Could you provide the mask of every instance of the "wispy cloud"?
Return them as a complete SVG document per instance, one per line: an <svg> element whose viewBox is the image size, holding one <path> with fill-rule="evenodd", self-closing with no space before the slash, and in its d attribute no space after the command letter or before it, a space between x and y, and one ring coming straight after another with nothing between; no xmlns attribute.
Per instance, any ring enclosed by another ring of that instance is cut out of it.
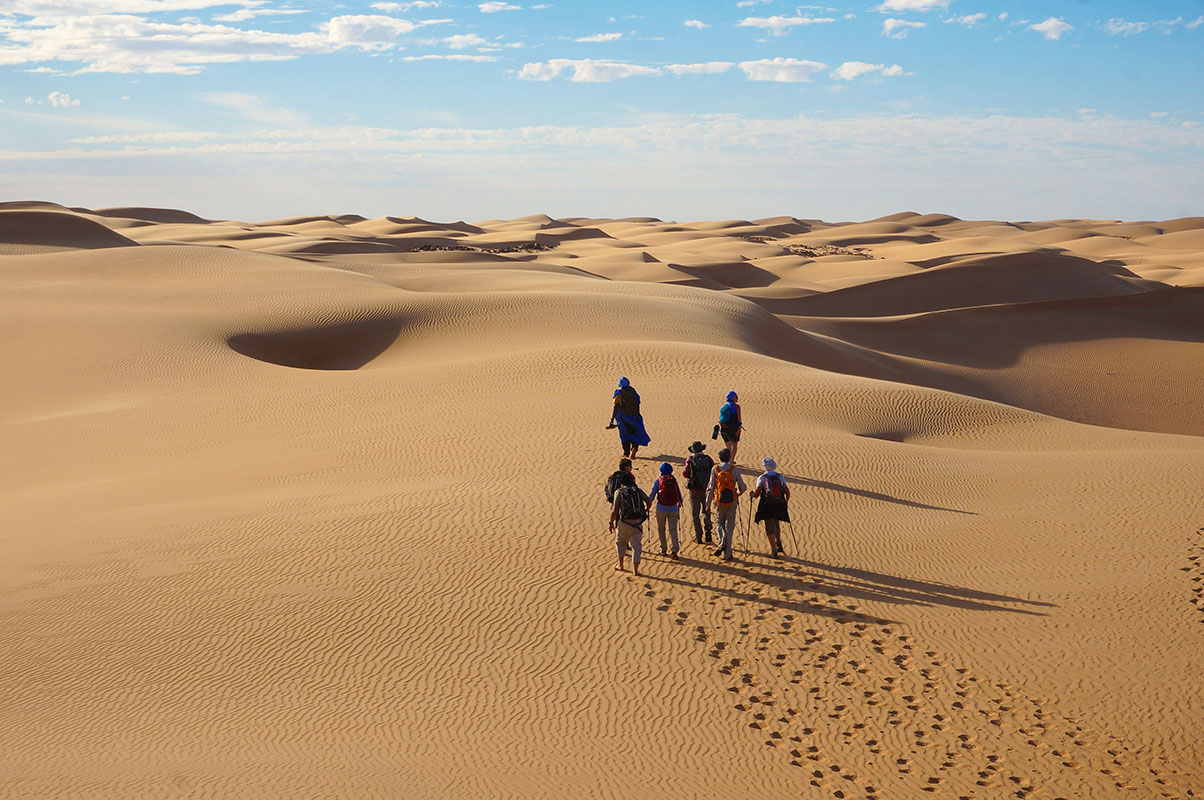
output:
<svg viewBox="0 0 1204 800"><path fill-rule="evenodd" d="M402 13L417 9L422 10L441 7L444 4L439 0L415 0L411 2L378 2L370 4L372 8L383 11L393 13L401 12Z"/></svg>
<svg viewBox="0 0 1204 800"><path fill-rule="evenodd" d="M243 22L261 16L269 16L292 15L308 13L306 9L296 9L286 8L282 9L270 8L243 8L237 11L212 17L214 21L223 22Z"/></svg>
<svg viewBox="0 0 1204 800"><path fill-rule="evenodd" d="M719 74L729 71L735 65L734 62L718 61L706 62L687 64L674 64L666 66L667 71L679 76L686 75Z"/></svg>
<svg viewBox="0 0 1204 800"><path fill-rule="evenodd" d="M683 26L699 29L709 28L709 25L697 19L688 19L683 22Z"/></svg>
<svg viewBox="0 0 1204 800"><path fill-rule="evenodd" d="M1117 35L1130 36L1142 33L1150 28L1150 24L1142 21L1126 21L1123 19L1113 18L1104 23L1103 27L1105 31L1113 35Z"/></svg>
<svg viewBox="0 0 1204 800"><path fill-rule="evenodd" d="M1048 40L1059 40L1063 34L1073 29L1073 26L1061 19L1056 17L1050 17L1042 22L1029 25L1030 29L1040 33Z"/></svg>
<svg viewBox="0 0 1204 800"><path fill-rule="evenodd" d="M51 91L47 96L47 102L53 107L65 107L80 106L80 101L71 97L69 94L58 91Z"/></svg>
<svg viewBox="0 0 1204 800"><path fill-rule="evenodd" d="M661 71L654 67L617 61L598 59L553 59L546 62L536 62L524 64L517 76L521 80L542 81L549 81L557 77L566 70L572 70L571 81L601 83L630 77L659 75Z"/></svg>
<svg viewBox="0 0 1204 800"><path fill-rule="evenodd" d="M883 23L882 34L890 38L899 39L905 38L911 29L926 27L927 23L914 21L909 21L892 18L888 18Z"/></svg>
<svg viewBox="0 0 1204 800"><path fill-rule="evenodd" d="M827 68L826 64L814 61L778 57L778 58L739 62L738 67L745 73L749 80L758 81L783 82L810 82L814 74Z"/></svg>
<svg viewBox="0 0 1204 800"><path fill-rule="evenodd" d="M738 23L737 27L755 27L770 30L776 36L783 36L793 27L836 22L834 18L796 16L792 17L775 16L768 17L749 17L742 20Z"/></svg>
<svg viewBox="0 0 1204 800"><path fill-rule="evenodd" d="M623 33L617 32L611 33L600 33L575 39L576 42L589 43L597 43L614 41L622 38Z"/></svg>
<svg viewBox="0 0 1204 800"><path fill-rule="evenodd" d="M924 12L947 8L952 0L886 0L872 9L882 13L911 12Z"/></svg>
<svg viewBox="0 0 1204 800"><path fill-rule="evenodd" d="M952 23L961 25L970 28L976 27L980 23L986 19L986 13L981 12L969 15L949 17L943 21L947 24Z"/></svg>
<svg viewBox="0 0 1204 800"><path fill-rule="evenodd" d="M290 109L270 105L260 96L248 93L231 91L227 92L208 92L199 94L198 98L204 103L233 113L244 119L267 124L287 126L304 125L307 121L307 117Z"/></svg>
<svg viewBox="0 0 1204 800"><path fill-rule="evenodd" d="M488 44L488 40L476 34L468 33L470 34L458 34L446 37L440 41L447 44L450 49L463 49L471 47L478 47Z"/></svg>
<svg viewBox="0 0 1204 800"><path fill-rule="evenodd" d="M492 1L478 4L478 9L483 13L489 14L504 11L517 10L521 9L521 6L499 1Z"/></svg>

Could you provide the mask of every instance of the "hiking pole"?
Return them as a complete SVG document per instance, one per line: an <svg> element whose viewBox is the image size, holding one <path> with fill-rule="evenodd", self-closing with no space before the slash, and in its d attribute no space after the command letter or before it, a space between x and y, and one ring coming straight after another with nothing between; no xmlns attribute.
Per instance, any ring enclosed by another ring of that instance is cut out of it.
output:
<svg viewBox="0 0 1204 800"><path fill-rule="evenodd" d="M788 521L787 523L795 549L795 554L797 558L800 553L798 546L796 537L793 531L792 524Z"/></svg>
<svg viewBox="0 0 1204 800"><path fill-rule="evenodd" d="M744 553L745 557L748 557L749 551L749 530L752 526L752 505L749 501L749 510L748 517L745 517L744 522Z"/></svg>

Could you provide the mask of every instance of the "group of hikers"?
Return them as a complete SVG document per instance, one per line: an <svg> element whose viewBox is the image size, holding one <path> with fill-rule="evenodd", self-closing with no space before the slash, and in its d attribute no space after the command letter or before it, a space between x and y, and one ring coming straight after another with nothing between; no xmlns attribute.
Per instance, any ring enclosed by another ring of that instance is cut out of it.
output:
<svg viewBox="0 0 1204 800"><path fill-rule="evenodd" d="M661 463L658 476L646 493L637 486L632 464L639 448L650 443L640 410L640 397L626 376L621 378L613 396L613 410L607 429L618 429L624 455L617 471L608 478L604 491L611 508L609 530L613 532L618 561L615 570L624 572L626 555L630 549L633 572L638 576L641 559L643 525L651 516L654 505L661 554L677 561L680 551L678 521L685 499L670 462ZM740 498L748 489L734 462L744 426L737 392L727 393L711 438L722 438L725 447L718 451L719 464L705 453L706 445L700 441L692 442L681 473L688 495L696 544L717 544L713 554L732 561ZM758 478L749 497L758 499L754 521L764 524L772 559L784 553L781 537L781 522L790 523L788 508L790 489L772 457L761 459L765 470Z"/></svg>

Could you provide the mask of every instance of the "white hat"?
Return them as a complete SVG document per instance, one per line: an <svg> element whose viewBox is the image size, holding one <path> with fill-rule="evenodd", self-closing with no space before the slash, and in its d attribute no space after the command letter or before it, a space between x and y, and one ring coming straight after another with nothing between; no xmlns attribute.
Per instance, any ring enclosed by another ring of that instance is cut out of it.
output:
<svg viewBox="0 0 1204 800"><path fill-rule="evenodd" d="M765 457L763 460L763 465L767 471L776 471L777 465L773 458L769 457Z"/></svg>

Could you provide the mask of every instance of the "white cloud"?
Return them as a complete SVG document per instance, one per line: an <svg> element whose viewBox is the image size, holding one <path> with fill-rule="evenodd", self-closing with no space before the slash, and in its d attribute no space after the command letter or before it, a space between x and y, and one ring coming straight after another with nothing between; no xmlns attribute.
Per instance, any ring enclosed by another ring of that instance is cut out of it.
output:
<svg viewBox="0 0 1204 800"><path fill-rule="evenodd" d="M896 64L889 67L882 64L873 64L856 61L843 63L829 74L832 78L840 80L851 81L861 76L873 73L889 77L900 76L904 74L902 67Z"/></svg>
<svg viewBox="0 0 1204 800"><path fill-rule="evenodd" d="M1150 24L1146 22L1140 21L1131 22L1116 18L1111 18L1104 25L1104 30L1113 35L1119 35L1130 36L1142 33L1150 28Z"/></svg>
<svg viewBox="0 0 1204 800"><path fill-rule="evenodd" d="M881 13L904 12L923 12L947 8L952 0L886 0L873 9Z"/></svg>
<svg viewBox="0 0 1204 800"><path fill-rule="evenodd" d="M726 72L736 65L732 62L716 61L709 62L686 64L677 64L669 65L665 68L676 76L687 75L717 74Z"/></svg>
<svg viewBox="0 0 1204 800"><path fill-rule="evenodd" d="M588 36L575 39L576 42L600 43L618 40L622 37L623 33L601 33Z"/></svg>
<svg viewBox="0 0 1204 800"><path fill-rule="evenodd" d="M415 62L439 60L484 63L498 61L497 57L484 55L452 54L426 54L419 56L404 56L400 60L404 62Z"/></svg>
<svg viewBox="0 0 1204 800"><path fill-rule="evenodd" d="M523 80L548 81L559 76L562 71L570 68L573 73L570 80L574 82L608 82L627 77L659 75L661 71L657 68L617 61L589 59L552 59L545 63L538 62L525 64L518 73L518 78Z"/></svg>
<svg viewBox="0 0 1204 800"><path fill-rule="evenodd" d="M206 92L197 96L204 103L233 112L246 119L267 124L290 126L303 125L307 118L289 109L269 105L259 96L241 92Z"/></svg>
<svg viewBox="0 0 1204 800"><path fill-rule="evenodd" d="M223 22L240 22L249 20L258 16L277 15L292 15L308 13L305 9L243 8L237 11L212 17L214 21Z"/></svg>
<svg viewBox="0 0 1204 800"><path fill-rule="evenodd" d="M1198 28L1202 25L1204 25L1204 15L1202 15L1193 20L1185 25L1185 28L1189 30L1194 30Z"/></svg>
<svg viewBox="0 0 1204 800"><path fill-rule="evenodd" d="M688 19L683 22L683 26L701 29L709 28L710 26L700 20L694 19Z"/></svg>
<svg viewBox="0 0 1204 800"><path fill-rule="evenodd" d="M1029 26L1030 29L1040 33L1048 40L1058 40L1063 33L1073 29L1073 26L1056 17L1050 17L1040 23L1036 23Z"/></svg>
<svg viewBox="0 0 1204 800"><path fill-rule="evenodd" d="M343 15L331 19L322 25L330 41L340 46L356 47L365 50L374 50L389 49L396 45L396 38L430 22L414 23L403 19L380 15Z"/></svg>
<svg viewBox="0 0 1204 800"><path fill-rule="evenodd" d="M382 2L372 3L371 7L378 10L394 13L399 12L406 12L416 9L425 9L441 7L444 4L438 0L415 0L411 2Z"/></svg>
<svg viewBox="0 0 1204 800"><path fill-rule="evenodd" d="M494 1L489 2L483 2L478 5L478 9L483 13L496 13L502 11L517 10L521 9L521 6L515 5L506 2Z"/></svg>
<svg viewBox="0 0 1204 800"><path fill-rule="evenodd" d="M74 99L65 93L57 91L52 91L47 96L47 102L54 107L65 107L80 106L80 100Z"/></svg>
<svg viewBox="0 0 1204 800"><path fill-rule="evenodd" d="M842 80L850 81L862 75L881 71L885 66L881 64L872 64L864 62L854 61L849 62L844 62L831 73L831 77Z"/></svg>
<svg viewBox="0 0 1204 800"><path fill-rule="evenodd" d="M746 75L749 80L779 82L811 82L811 76L827 67L824 63L812 61L778 57L778 58L741 62L737 65Z"/></svg>
<svg viewBox="0 0 1204 800"><path fill-rule="evenodd" d="M818 18L797 16L793 17L785 17L776 15L767 18L759 17L749 17L742 20L738 23L737 27L756 27L770 30L776 36L783 36L793 27L836 22L834 18Z"/></svg>
<svg viewBox="0 0 1204 800"><path fill-rule="evenodd" d="M773 2L773 0L742 0L736 4L739 8L750 7L757 5L761 5Z"/></svg>
<svg viewBox="0 0 1204 800"><path fill-rule="evenodd" d="M1008 16L1008 12L1001 12L998 16L999 21L1003 21L1007 20Z"/></svg>
<svg viewBox="0 0 1204 800"><path fill-rule="evenodd" d="M330 52L342 44L316 32L291 34L239 29L230 26L193 23L178 24L150 21L141 17L126 14L38 17L23 25L14 25L6 31L7 47L0 48L0 65L61 61L85 64L78 72L153 73L195 74L205 64L292 59L300 55Z"/></svg>
<svg viewBox="0 0 1204 800"><path fill-rule="evenodd" d="M987 15L982 12L963 16L956 16L945 19L944 23L954 23L962 25L966 27L974 27L985 19Z"/></svg>
<svg viewBox="0 0 1204 800"><path fill-rule="evenodd" d="M926 23L920 22L907 21L893 18L888 18L883 23L883 27L882 34L890 38L899 39L905 38L910 29L926 27Z"/></svg>
<svg viewBox="0 0 1204 800"><path fill-rule="evenodd" d="M487 44L488 40L476 34L455 34L441 40L452 49L462 49L480 46Z"/></svg>

